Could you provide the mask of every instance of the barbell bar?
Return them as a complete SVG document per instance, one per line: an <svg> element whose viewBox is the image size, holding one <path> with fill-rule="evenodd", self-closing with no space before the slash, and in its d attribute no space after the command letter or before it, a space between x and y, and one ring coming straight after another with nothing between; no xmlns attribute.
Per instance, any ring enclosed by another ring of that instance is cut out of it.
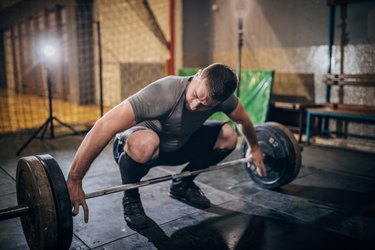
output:
<svg viewBox="0 0 375 250"><path fill-rule="evenodd" d="M30 249L69 249L73 235L72 207L64 176L59 165L52 156L45 154L34 156L23 157L18 160L16 181L18 205L0 210L0 220L20 217L25 237ZM120 185L86 193L85 198L88 199L167 181L197 175L201 173L242 165L246 172L255 183L263 188L273 189L289 183L295 179L301 167L301 150L292 133L280 123L269 122L255 126L255 130L259 144L265 156L264 162L267 173L266 177L259 176L251 158L246 158L247 145L244 139L241 144L240 153L242 158L217 164L201 170L189 171L154 178L131 184Z"/></svg>
<svg viewBox="0 0 375 250"><path fill-rule="evenodd" d="M170 180L173 180L197 175L201 173L213 171L235 166L237 166L240 164L252 162L252 158L242 158L235 160L229 161L215 165L213 165L207 168L193 171L185 171L177 174L173 174L141 181L137 183L129 184L125 184L112 187L88 193L86 193L85 198L88 199L92 198L106 195L118 192L123 191L134 189L141 187L150 185Z"/></svg>
<svg viewBox="0 0 375 250"><path fill-rule="evenodd" d="M197 175L201 173L213 171L235 166L237 166L240 164L251 162L253 160L250 158L243 158L235 160L229 161L215 165L213 165L207 168L193 171L185 171L180 173L163 176L144 180L136 183L126 184L119 185L107 188L101 189L91 192L85 194L85 199L89 199L93 198L107 195L119 192L138 188L170 180L173 180ZM0 210L0 221L3 220L14 218L26 215L30 212L30 207L26 205L22 204ZM35 157L42 159L40 164L45 165L43 159L51 158L53 157L47 154L45 155L39 155Z"/></svg>

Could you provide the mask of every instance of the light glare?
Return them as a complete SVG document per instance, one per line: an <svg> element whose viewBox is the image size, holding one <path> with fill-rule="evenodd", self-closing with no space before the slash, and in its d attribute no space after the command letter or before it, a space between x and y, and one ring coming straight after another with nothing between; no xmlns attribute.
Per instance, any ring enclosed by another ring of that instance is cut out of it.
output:
<svg viewBox="0 0 375 250"><path fill-rule="evenodd" d="M50 45L46 45L43 49L43 53L45 56L50 58L54 56L55 55L55 51L54 47Z"/></svg>

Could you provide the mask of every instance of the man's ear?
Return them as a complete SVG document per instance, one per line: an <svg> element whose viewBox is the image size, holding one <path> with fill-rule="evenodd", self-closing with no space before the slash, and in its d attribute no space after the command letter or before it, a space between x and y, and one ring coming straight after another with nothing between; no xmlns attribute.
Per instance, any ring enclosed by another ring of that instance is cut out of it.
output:
<svg viewBox="0 0 375 250"><path fill-rule="evenodd" d="M202 72L202 69L197 70L199 71L194 75L194 77L198 77Z"/></svg>

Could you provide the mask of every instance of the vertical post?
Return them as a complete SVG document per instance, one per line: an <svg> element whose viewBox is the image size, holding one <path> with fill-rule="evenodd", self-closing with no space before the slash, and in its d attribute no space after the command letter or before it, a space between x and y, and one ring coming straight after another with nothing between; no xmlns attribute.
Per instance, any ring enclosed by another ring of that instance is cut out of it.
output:
<svg viewBox="0 0 375 250"><path fill-rule="evenodd" d="M240 93L241 77L241 54L243 43L243 21L241 17L238 20L238 48L237 67L237 72L236 72L239 84L238 83L237 92L237 97L240 97Z"/></svg>
<svg viewBox="0 0 375 250"><path fill-rule="evenodd" d="M59 51L60 59L59 61L56 65L56 76L55 80L56 84L56 92L54 92L59 94L57 95L65 100L69 99L68 98L68 94L69 92L66 77L67 72L64 58L65 54L64 34L63 33L63 23L62 18L63 12L62 14L64 7L58 3L55 8L55 14L57 45Z"/></svg>
<svg viewBox="0 0 375 250"><path fill-rule="evenodd" d="M99 65L99 85L100 103L100 116L102 117L104 113L103 100L103 86L102 67L102 49L101 38L101 34L100 21L96 21L97 31L98 47Z"/></svg>
<svg viewBox="0 0 375 250"><path fill-rule="evenodd" d="M174 15L175 9L175 5L174 0L170 0L169 3L169 16L170 36L169 49L170 55L168 74L173 75L175 74L175 19L175 13Z"/></svg>
<svg viewBox="0 0 375 250"><path fill-rule="evenodd" d="M15 90L17 93L20 92L20 86L19 88L20 82L19 75L20 75L18 66L19 60L17 54L17 45L16 47L17 40L19 37L17 34L16 25L10 28L11 36L11 44L12 58L12 62L14 82L14 86Z"/></svg>
<svg viewBox="0 0 375 250"><path fill-rule="evenodd" d="M23 59L25 67L25 70L23 74L25 79L25 93L30 94L34 94L35 92L34 84L34 80L31 69L30 70L30 65L32 65L31 53L32 45L32 34L31 32L32 22L30 17L24 20L24 31L23 29L24 34L22 35L23 39Z"/></svg>
<svg viewBox="0 0 375 250"><path fill-rule="evenodd" d="M5 43L6 43L5 39L4 32L3 30L0 30L0 88L6 88L8 85L7 80L6 63L5 56L6 58Z"/></svg>
<svg viewBox="0 0 375 250"><path fill-rule="evenodd" d="M332 52L334 40L335 22L335 6L333 3L328 7L330 8L329 13L328 37L328 55L329 61L327 73L331 75L332 69ZM326 102L330 102L331 90L331 85L327 84L326 84L326 94L325 98ZM324 125L324 133L326 130L327 132L329 127L328 118L324 118L323 127Z"/></svg>
<svg viewBox="0 0 375 250"><path fill-rule="evenodd" d="M327 73L330 74L332 73L332 53L334 40L335 24L335 5L330 5L329 21L328 34L328 55L329 61ZM326 85L326 102L329 102L330 100L330 94L331 88L330 90L330 85Z"/></svg>
<svg viewBox="0 0 375 250"><path fill-rule="evenodd" d="M28 89L27 89L25 76L26 70L25 71L26 67L24 52L25 54L24 44L24 40L25 38L22 27L23 23L22 21L21 23L17 24L18 36L17 52L20 54L18 55L19 61L19 70L21 74L20 73L19 80L20 80L19 85L20 88L19 89L21 93L27 93Z"/></svg>
<svg viewBox="0 0 375 250"><path fill-rule="evenodd" d="M33 71L35 79L36 86L35 87L36 90L35 93L37 96L42 96L44 95L43 91L44 87L43 84L42 69L42 65L40 62L38 54L34 48L33 53ZM39 21L41 17L36 17L33 21L34 30L33 41L34 47L37 47L37 44L39 44L40 37L42 32L41 33L40 21Z"/></svg>
<svg viewBox="0 0 375 250"><path fill-rule="evenodd" d="M311 113L309 112L307 112L306 125L306 144L309 145L310 141L310 127L311 117Z"/></svg>

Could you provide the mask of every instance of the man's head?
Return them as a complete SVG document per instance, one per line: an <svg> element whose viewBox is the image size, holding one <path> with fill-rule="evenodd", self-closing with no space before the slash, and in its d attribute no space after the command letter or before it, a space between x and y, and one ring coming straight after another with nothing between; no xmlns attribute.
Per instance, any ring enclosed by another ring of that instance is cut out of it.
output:
<svg viewBox="0 0 375 250"><path fill-rule="evenodd" d="M227 66L223 64L216 63L209 66L197 72L190 83L186 93L186 105L189 110L196 111L201 111L209 109L214 107L220 103L226 100L235 90L237 88L238 80L236 76L232 70Z"/></svg>

